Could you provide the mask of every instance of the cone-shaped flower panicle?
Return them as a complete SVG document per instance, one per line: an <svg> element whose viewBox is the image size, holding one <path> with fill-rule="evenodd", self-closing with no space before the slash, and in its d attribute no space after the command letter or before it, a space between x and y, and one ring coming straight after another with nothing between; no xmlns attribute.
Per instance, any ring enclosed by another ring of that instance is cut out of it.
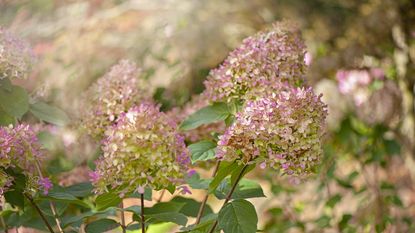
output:
<svg viewBox="0 0 415 233"><path fill-rule="evenodd" d="M295 88L288 85L282 85L278 92L259 97L255 100L246 101L242 111L237 114L234 122L220 138L218 143L217 156L219 159L232 161L236 159L244 163L248 163L252 161L259 163L261 168L270 167L280 170L286 174L303 175L311 172L318 162L322 152L321 147L321 138L323 134L325 119L327 114L326 105L319 99L322 97L314 94L311 88Z"/></svg>
<svg viewBox="0 0 415 233"><path fill-rule="evenodd" d="M34 130L29 125L23 124L18 124L20 125L5 127L0 127L0 169L14 168L18 167L22 169L24 174L27 176L28 180L26 185L28 189L41 189L46 193L52 186L51 182L46 178L41 178L39 163L43 158L44 154L39 141ZM2 177L2 182L7 179Z"/></svg>
<svg viewBox="0 0 415 233"><path fill-rule="evenodd" d="M34 54L29 45L25 42L16 37L6 29L0 27L0 79L7 78L25 78L31 70L32 64L34 61Z"/></svg>
<svg viewBox="0 0 415 233"><path fill-rule="evenodd" d="M270 29L260 32L253 36L246 38L238 48L231 52L222 65L211 71L209 76L205 82L206 90L203 95L212 102L229 102L246 98L245 94L253 89L266 88L273 85L277 82L288 83L295 86L300 85L303 81L303 77L307 67L304 60L305 52L305 46L302 40L299 32L296 26L287 22L275 23Z"/></svg>
<svg viewBox="0 0 415 233"><path fill-rule="evenodd" d="M178 122L184 121L187 117L201 109L209 105L209 100L200 95L195 96L187 103L182 107L178 107L174 108L167 113L167 115ZM194 142L199 141L203 139L212 139L212 132L219 133L223 133L225 129L225 124L222 120L221 122L217 122L200 126L197 128L182 132L188 142Z"/></svg>
<svg viewBox="0 0 415 233"><path fill-rule="evenodd" d="M106 128L115 123L120 114L125 112L133 106L138 104L145 99L148 99L150 95L145 86L144 80L139 79L140 72L134 63L126 60L121 60L118 64L112 67L111 70L90 87L86 94L85 98L86 104L82 108L81 124L83 128L85 128L90 135L97 139L102 139Z"/></svg>
<svg viewBox="0 0 415 233"><path fill-rule="evenodd" d="M92 181L96 188L96 193L105 192L107 187L118 190L121 196L125 194L135 192L142 193L146 187L158 190L182 184L184 177L187 172L190 159L182 136L177 133L177 124L173 121L164 113L160 112L158 107L149 102L145 102L121 114L115 125L109 128L106 132L106 138L104 138L102 147L103 155L96 163L96 170L90 174Z"/></svg>

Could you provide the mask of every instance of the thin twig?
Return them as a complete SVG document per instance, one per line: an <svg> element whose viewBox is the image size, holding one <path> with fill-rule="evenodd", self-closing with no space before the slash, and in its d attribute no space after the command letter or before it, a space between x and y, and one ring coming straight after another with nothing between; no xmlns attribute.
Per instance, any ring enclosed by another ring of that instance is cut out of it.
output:
<svg viewBox="0 0 415 233"><path fill-rule="evenodd" d="M197 218L195 223L196 225L200 223L201 218L202 218L205 207L206 206L209 195L208 193L207 193L204 198L198 212ZM219 168L220 164L220 160L218 160L215 166L212 176L213 177L215 176Z"/></svg>
<svg viewBox="0 0 415 233"><path fill-rule="evenodd" d="M122 232L125 233L126 233L126 229L125 216L125 211L123 210L124 208L123 202L122 200L120 204L121 210L120 209L121 215L121 222Z"/></svg>
<svg viewBox="0 0 415 233"><path fill-rule="evenodd" d="M232 196L232 195L236 188L239 182L243 176L245 172L249 165L247 164L246 164L241 171L226 198L223 205L222 205L221 209L229 202ZM215 231L216 227L218 224L218 220L215 220L215 221L209 233L213 233Z"/></svg>
<svg viewBox="0 0 415 233"><path fill-rule="evenodd" d="M161 202L163 197L164 197L166 191L167 190L163 189L159 197L156 201L157 203Z"/></svg>
<svg viewBox="0 0 415 233"><path fill-rule="evenodd" d="M44 215L40 209L36 204L31 196L27 194L24 194L24 195L29 201L35 209L45 224L48 229L51 233L55 233L54 232L51 226Z"/></svg>
<svg viewBox="0 0 415 233"><path fill-rule="evenodd" d="M54 204L52 201L49 201L50 208L56 223L58 229L60 233L64 233L64 232L61 226L60 220L59 220L55 205ZM41 179L44 179L42 172L40 168L40 165L38 160L36 160L35 163L38 173Z"/></svg>
<svg viewBox="0 0 415 233"><path fill-rule="evenodd" d="M141 214L140 212L141 218L141 223L142 233L145 233L146 229L145 228L145 223L144 208L144 194L140 194L141 204Z"/></svg>

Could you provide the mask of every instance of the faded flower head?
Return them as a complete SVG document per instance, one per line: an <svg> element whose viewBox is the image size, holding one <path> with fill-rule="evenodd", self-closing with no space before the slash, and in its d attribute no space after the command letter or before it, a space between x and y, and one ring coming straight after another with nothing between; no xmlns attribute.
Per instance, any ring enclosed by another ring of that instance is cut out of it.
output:
<svg viewBox="0 0 415 233"><path fill-rule="evenodd" d="M326 115L327 115L326 105L321 100L321 96L316 96L313 92L311 88L293 88L286 85L282 85L279 91L270 95L268 94L257 99L246 102L243 110L236 115L235 121L220 138L216 155L219 159L228 161L239 160L243 163L252 163L253 160L263 168L268 166L282 171L287 174L291 174L300 175L312 172L319 160L322 152L321 147L321 138L323 134Z"/></svg>
<svg viewBox="0 0 415 233"><path fill-rule="evenodd" d="M25 78L30 71L32 64L34 61L34 55L29 45L25 42L16 37L4 28L0 27L0 79L7 78Z"/></svg>
<svg viewBox="0 0 415 233"><path fill-rule="evenodd" d="M146 90L143 80L139 80L139 71L134 63L126 60L121 60L118 64L112 67L111 70L90 87L85 96L87 103L82 110L83 114L81 117L82 125L87 130L89 134L98 139L102 138L107 127L115 123L120 114L124 113L131 107L138 104L142 101L148 98L149 94Z"/></svg>
<svg viewBox="0 0 415 233"><path fill-rule="evenodd" d="M274 24L269 30L260 32L253 36L246 38L238 48L231 52L222 65L216 69L212 70L208 78L205 82L206 90L203 95L211 101L228 102L236 100L244 99L246 93L253 89L260 89L272 86L277 82L285 82L295 86L303 83L303 77L307 67L304 60L305 52L305 46L302 40L299 32L296 26L286 22Z"/></svg>
<svg viewBox="0 0 415 233"><path fill-rule="evenodd" d="M39 141L34 130L29 125L23 124L18 124L20 125L5 127L0 127L0 168L4 169L17 167L21 168L28 179L26 186L27 189L41 189L46 193L51 188L52 184L48 178L42 178L39 169L39 161L45 157Z"/></svg>
<svg viewBox="0 0 415 233"><path fill-rule="evenodd" d="M187 117L201 109L209 105L209 100L200 95L192 97L194 98L190 101L181 108L177 107L170 110L167 114L170 118L175 119L176 122L180 122L184 121ZM225 130L225 123L222 121L209 124L205 124L194 129L182 132L187 141L194 142L199 141L203 139L212 139L212 132L219 133L223 133Z"/></svg>
<svg viewBox="0 0 415 233"><path fill-rule="evenodd" d="M5 127L0 127L0 166L5 168L17 166L21 168L25 171L32 173L35 171L35 162L42 158L43 154L41 149L41 145L33 129L29 125L23 124L18 124L20 125Z"/></svg>
<svg viewBox="0 0 415 233"><path fill-rule="evenodd" d="M91 174L91 179L96 188L97 193L106 191L107 186L119 190L121 195L133 192L141 192L147 187L158 190L167 188L172 185L177 186L181 184L187 171L190 160L187 149L184 143L184 138L177 133L177 124L173 121L169 119L165 113L160 112L158 107L151 103L143 103L121 114L115 125L109 128L106 132L106 137L103 141L102 149L104 154L97 162L96 171Z"/></svg>

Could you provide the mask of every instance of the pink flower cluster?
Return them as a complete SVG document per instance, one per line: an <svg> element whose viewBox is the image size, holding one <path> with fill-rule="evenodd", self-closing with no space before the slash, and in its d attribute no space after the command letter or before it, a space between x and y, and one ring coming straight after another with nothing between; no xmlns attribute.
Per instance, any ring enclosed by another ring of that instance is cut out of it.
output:
<svg viewBox="0 0 415 233"><path fill-rule="evenodd" d="M305 63L305 46L301 38L297 27L287 22L275 23L269 30L263 31L251 37L246 38L238 48L231 52L224 62L218 68L211 71L209 76L205 83L206 90L203 94L206 98L214 102L230 102L234 100L245 100L250 97L246 94L255 89L258 93L269 87L281 82L286 82L294 86L300 85L303 81L303 77L307 67Z"/></svg>
<svg viewBox="0 0 415 233"><path fill-rule="evenodd" d="M96 170L91 175L91 179L96 188L96 192L104 192L110 187L119 191L121 196L128 193L135 192L141 193L147 187L158 190L167 188L172 185L178 186L183 183L183 179L187 172L190 161L189 155L182 136L178 134L177 128L177 124L173 121L164 113L160 112L158 107L150 102L144 102L137 106L131 108L126 112L120 114L115 124L106 131L102 149L104 154L96 163Z"/></svg>
<svg viewBox="0 0 415 233"><path fill-rule="evenodd" d="M87 100L85 106L83 106L81 120L82 127L86 129L88 133L97 139L102 139L106 128L114 124L119 116L130 108L147 99L150 95L143 80L139 79L140 72L134 63L126 60L121 60L118 64L112 67L110 71L101 78L93 85L89 89L86 94L85 99Z"/></svg>
<svg viewBox="0 0 415 233"><path fill-rule="evenodd" d="M34 61L34 56L33 52L30 47L27 43L17 38L11 33L4 28L0 27L0 79L7 78L25 78L30 71L32 64Z"/></svg>
<svg viewBox="0 0 415 233"><path fill-rule="evenodd" d="M52 186L51 182L46 178L42 178L39 170L38 163L44 157L40 142L39 142L35 132L29 125L23 124L19 124L19 125L7 127L0 127L0 168L4 169L18 167L22 169L29 179L27 185L29 190L32 188L36 189L40 188L46 193Z"/></svg>
<svg viewBox="0 0 415 233"><path fill-rule="evenodd" d="M216 155L219 159L231 161L236 160L240 161L245 164L254 162L259 163L262 169L268 166L272 168L281 170L287 174L294 174L298 175L310 173L318 162L321 155L321 141L325 120L327 113L326 106L321 100L321 96L316 96L313 92L311 88L295 88L285 84L280 84L280 88L273 93L264 95L259 97L255 100L248 101L241 112L237 113L235 122L226 130L225 134L221 136L219 141Z"/></svg>

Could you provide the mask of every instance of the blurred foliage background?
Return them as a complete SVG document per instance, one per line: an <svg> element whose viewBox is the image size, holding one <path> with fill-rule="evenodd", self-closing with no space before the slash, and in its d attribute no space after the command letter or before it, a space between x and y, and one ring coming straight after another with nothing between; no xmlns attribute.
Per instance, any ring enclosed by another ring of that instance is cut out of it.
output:
<svg viewBox="0 0 415 233"><path fill-rule="evenodd" d="M31 97L51 103L65 110L75 123L79 115L79 106L83 99L83 91L120 59L127 58L137 62L149 83L156 99L161 102L166 110L186 103L191 97L203 91L203 81L211 69L219 65L230 51L236 47L243 39L277 20L287 19L296 22L300 27L308 48L307 61L309 68L307 83L323 94L329 110L324 159L318 174L310 180L294 184L285 178L258 169L253 175L263 186L268 198L254 200L260 218L260 228L268 232L415 232L415 128L414 124L415 60L415 1L411 0L214 0L27 0L0 0L0 25L30 41L37 57L31 77L18 83L31 91ZM40 136L50 152L50 173L60 175L62 185L67 185L87 179L86 165L97 155L95 146L71 125L64 128L45 127L41 125L44 129ZM354 83L342 83L341 72L354 78ZM366 75L372 75L371 82L354 88ZM375 69L381 73L374 76ZM169 231L163 228L157 232ZM345 85L350 88L344 92Z"/></svg>

